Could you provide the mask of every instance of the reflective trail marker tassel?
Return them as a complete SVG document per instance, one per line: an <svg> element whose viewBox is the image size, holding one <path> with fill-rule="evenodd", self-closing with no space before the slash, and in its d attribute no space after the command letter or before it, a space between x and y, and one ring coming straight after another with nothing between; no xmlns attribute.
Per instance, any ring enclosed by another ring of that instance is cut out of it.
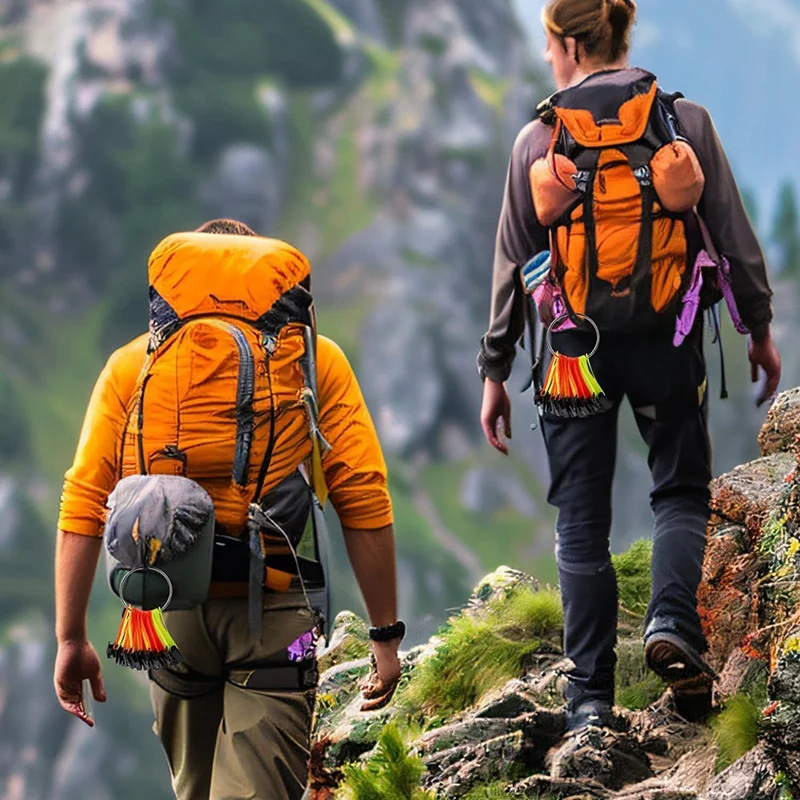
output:
<svg viewBox="0 0 800 800"><path fill-rule="evenodd" d="M121 666L138 670L161 669L180 663L183 659L175 642L167 630L163 616L163 608L167 607L172 598L172 586L168 577L160 570L149 567L147 571L159 573L169 584L169 595L167 601L162 608L146 611L135 608L125 601L123 593L125 583L132 573L146 571L140 568L129 571L120 584L119 594L125 606L118 631L116 640L108 645L107 656Z"/></svg>
<svg viewBox="0 0 800 800"><path fill-rule="evenodd" d="M569 357L555 351L552 346L551 337L553 328L566 319L568 315L563 315L552 322L547 331L547 341L552 357L544 383L543 388L536 398L536 403L541 406L545 413L564 418L582 418L605 412L613 408L613 403L604 393L595 376L589 359L597 352L600 340L600 334L595 323L585 315L577 314L594 326L597 337L597 341L591 353L575 357Z"/></svg>

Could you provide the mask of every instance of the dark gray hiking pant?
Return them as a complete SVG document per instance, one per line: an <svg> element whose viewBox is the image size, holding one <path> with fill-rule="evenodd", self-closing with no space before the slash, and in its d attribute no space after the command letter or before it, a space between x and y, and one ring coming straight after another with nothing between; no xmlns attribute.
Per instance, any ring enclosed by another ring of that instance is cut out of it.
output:
<svg viewBox="0 0 800 800"><path fill-rule="evenodd" d="M670 629L679 633L703 653L707 648L698 616L696 597L705 549L712 471L707 422L707 381L702 345L701 323L679 349L673 347L671 329L640 337L603 335L597 354L590 360L601 387L614 402L612 411L582 419L563 419L545 414L543 426L551 474L549 502L558 509L556 553L565 619L565 654L575 663L566 696L572 707L589 698L613 699L618 599L616 577L610 561L611 497L617 445L618 412L622 398L627 396L634 410L637 426L649 449L649 462L653 483L650 499L655 521L652 572L652 596L645 623L652 630ZM553 335L553 348L569 356L590 352L595 340L593 333L566 332Z"/></svg>

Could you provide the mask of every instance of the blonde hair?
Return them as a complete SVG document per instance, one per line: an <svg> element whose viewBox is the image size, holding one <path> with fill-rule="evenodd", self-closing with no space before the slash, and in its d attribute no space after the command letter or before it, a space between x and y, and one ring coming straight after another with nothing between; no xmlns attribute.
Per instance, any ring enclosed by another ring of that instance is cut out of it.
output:
<svg viewBox="0 0 800 800"><path fill-rule="evenodd" d="M554 35L560 39L573 38L583 47L588 57L604 63L613 63L628 53L630 46L630 35L635 19L637 7L634 0L549 0L543 8L541 16L543 25Z"/></svg>

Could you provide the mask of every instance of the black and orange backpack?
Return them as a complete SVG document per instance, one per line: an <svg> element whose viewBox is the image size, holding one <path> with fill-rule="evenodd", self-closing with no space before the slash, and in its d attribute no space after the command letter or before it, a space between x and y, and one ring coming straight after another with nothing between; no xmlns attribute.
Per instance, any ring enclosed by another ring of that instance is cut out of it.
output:
<svg viewBox="0 0 800 800"><path fill-rule="evenodd" d="M540 118L553 129L549 152L532 165L529 176L535 211L540 222L551 230L552 274L562 293L567 312L574 322L587 315L601 331L642 331L676 317L694 258L689 230L704 187L704 175L691 145L678 134L673 102L682 95L667 95L660 90L654 75L639 69L633 81L629 70L596 74L591 80L553 95L538 108Z"/></svg>
<svg viewBox="0 0 800 800"><path fill-rule="evenodd" d="M106 532L117 554L128 552L119 541L127 536L134 540L133 556L124 564L119 556L109 560L109 583L126 604L134 596L144 606L190 607L202 600L212 581L219 592L249 587L249 624L254 635L260 631L262 586L277 592L302 591L324 634L330 603L326 572L327 548L322 510L328 496L321 461L327 445L318 427L315 312L308 284L310 264L304 255L286 242L260 237L187 232L166 237L154 250L149 261L150 335L148 354L127 409L127 421L120 442L119 481ZM184 554L189 540L201 542L208 515L204 505L191 497L202 497L213 510L213 553L193 547L194 562ZM159 569L166 581L147 581ZM169 597L148 601L157 589ZM146 532L141 526L149 519L155 520ZM157 502L159 514L144 504Z"/></svg>

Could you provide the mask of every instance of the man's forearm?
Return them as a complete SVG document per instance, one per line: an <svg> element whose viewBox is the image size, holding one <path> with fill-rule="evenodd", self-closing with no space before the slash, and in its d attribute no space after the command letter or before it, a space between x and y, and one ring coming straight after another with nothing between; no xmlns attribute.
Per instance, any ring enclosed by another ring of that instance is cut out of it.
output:
<svg viewBox="0 0 800 800"><path fill-rule="evenodd" d="M55 568L55 592L56 636L59 642L68 641L84 641L87 637L86 624L87 610L98 559L102 544L102 538L86 536L58 531L56 547Z"/></svg>
<svg viewBox="0 0 800 800"><path fill-rule="evenodd" d="M372 626L381 627L394 624L397 620L397 587L394 530L393 525L378 529L362 530L343 528L343 533L350 561L366 605Z"/></svg>

